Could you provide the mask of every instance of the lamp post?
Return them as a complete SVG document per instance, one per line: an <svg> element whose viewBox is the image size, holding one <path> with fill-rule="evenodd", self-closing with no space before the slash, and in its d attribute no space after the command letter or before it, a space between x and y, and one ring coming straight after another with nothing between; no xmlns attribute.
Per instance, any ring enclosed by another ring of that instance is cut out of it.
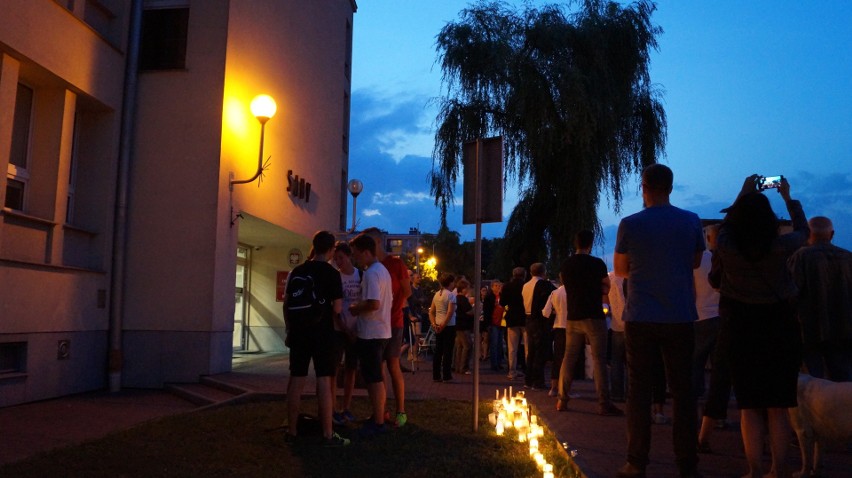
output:
<svg viewBox="0 0 852 478"><path fill-rule="evenodd" d="M360 180L356 179L352 179L347 183L347 188L349 192L353 198L353 204L352 227L350 232L354 232L356 225L356 208L357 198L359 194L363 191L363 184Z"/></svg>
<svg viewBox="0 0 852 478"><path fill-rule="evenodd" d="M423 247L417 247L416 250L416 269L417 273L421 273L420 256L424 251Z"/></svg>
<svg viewBox="0 0 852 478"><path fill-rule="evenodd" d="M261 124L260 146L258 160L258 167L256 172L250 179L240 180L230 179L229 188L232 192L234 184L243 184L252 182L258 178L263 172L263 154L265 127L266 122L274 116L277 110L277 106L274 100L270 95L262 94L255 97L250 104L250 109L252 113Z"/></svg>

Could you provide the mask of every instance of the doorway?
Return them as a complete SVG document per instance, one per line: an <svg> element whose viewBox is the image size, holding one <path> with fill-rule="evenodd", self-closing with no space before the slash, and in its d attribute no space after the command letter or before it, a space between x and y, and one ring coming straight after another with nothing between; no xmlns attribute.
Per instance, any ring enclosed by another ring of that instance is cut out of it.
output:
<svg viewBox="0 0 852 478"><path fill-rule="evenodd" d="M247 245L239 244L237 250L235 292L234 326L233 331L233 352L244 351L247 349L248 338L247 336L249 328L248 322L250 289L250 258L251 250Z"/></svg>

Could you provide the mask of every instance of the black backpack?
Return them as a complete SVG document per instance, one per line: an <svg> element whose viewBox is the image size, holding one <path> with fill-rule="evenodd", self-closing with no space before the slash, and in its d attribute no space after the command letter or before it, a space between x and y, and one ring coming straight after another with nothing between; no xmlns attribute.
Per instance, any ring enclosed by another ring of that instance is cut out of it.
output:
<svg viewBox="0 0 852 478"><path fill-rule="evenodd" d="M288 282L286 291L287 295L284 312L290 327L303 327L316 325L320 323L325 312L326 300L317 296L315 281L309 271L302 267L298 267L292 271L288 278Z"/></svg>

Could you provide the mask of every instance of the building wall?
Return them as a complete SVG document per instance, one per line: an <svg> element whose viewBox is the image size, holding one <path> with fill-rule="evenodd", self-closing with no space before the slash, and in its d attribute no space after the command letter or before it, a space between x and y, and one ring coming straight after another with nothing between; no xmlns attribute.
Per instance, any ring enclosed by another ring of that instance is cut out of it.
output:
<svg viewBox="0 0 852 478"><path fill-rule="evenodd" d="M63 3L49 0L5 0L0 15L0 169L8 174L17 86L20 82L33 90L33 114L30 126L27 192L23 209L3 208L0 218L0 355L7 367L12 362L19 370L0 370L0 407L99 388L104 385L106 373L107 304L117 150L124 65L123 41L127 31L126 2L104 2L114 8L112 20L86 11L85 2L78 2L75 12L63 7ZM0 182L0 204L5 204L7 181ZM97 29L86 22L98 21ZM73 192L73 202L68 201L69 192Z"/></svg>
<svg viewBox="0 0 852 478"><path fill-rule="evenodd" d="M343 142L349 79L345 72L347 32L351 31L352 5L349 1L311 2L268 0L241 2L205 1L203 9L190 5L186 70L144 73L141 77L133 183L127 298L124 338L125 353L124 384L130 386L158 386L165 382L197 380L198 376L230 370L231 365L236 251L241 234L240 212L307 239L318 229L337 229L340 219L342 177L347 166ZM280 347L281 327L274 295L261 294L251 296L251 316L257 319L254 347ZM261 126L248 110L252 98L261 92L274 97L279 111L265 126L264 157L271 160L261 183L229 185L230 179L250 179L257 169ZM289 169L312 184L310 199L295 197L287 191ZM286 271L291 267L272 261L262 267ZM135 351L147 351L138 361Z"/></svg>
<svg viewBox="0 0 852 478"><path fill-rule="evenodd" d="M296 0L188 0L189 20L185 69L140 73L131 158L125 276L122 314L123 386L159 387L168 382L193 382L200 376L230 370L233 340L235 255L238 242L251 237L235 214L251 215L271 225L282 237L252 242L270 246L258 258L250 315L256 319L255 348L281 348L283 320L269 281L276 271L291 269L287 253L295 244L303 249L316 229L338 230L345 215L345 184L348 166L348 106L352 18L356 4L350 0L307 2ZM19 81L34 89L29 194L22 210L3 208L0 220L0 407L105 387L106 381L115 190L130 0L71 1L67 0L3 0L0 18L0 168L8 174L16 97ZM264 156L271 156L271 165L260 187L255 183L228 188L231 171L239 179L252 176L258 158L259 124L247 111L250 99L260 92L275 96L280 110L267 124ZM311 184L310 200L287 193L288 169ZM0 204L5 202L7 182L0 182ZM152 1L145 4L163 6L170 2Z"/></svg>
<svg viewBox="0 0 852 478"><path fill-rule="evenodd" d="M301 249L306 258L312 235L318 230L339 231L345 221L346 197L345 184L348 179L348 145L351 45L354 3L348 0L309 2L263 0L246 4L231 2L224 100L221 177L226 179L232 171L238 179L251 177L257 166L260 126L247 107L255 95L265 93L275 98L278 108L276 115L265 126L264 160L271 158L262 185L235 185L230 203L227 189L220 189L220 206L228 205L279 228L278 239L270 241L244 233L245 221L237 221L226 248L218 256L230 259L222 264L219 297L232 298L235 240L264 248L253 254L247 350L285 350L282 304L275 301L275 272L292 270L287 255L292 248ZM288 171L312 184L309 201L287 192Z"/></svg>

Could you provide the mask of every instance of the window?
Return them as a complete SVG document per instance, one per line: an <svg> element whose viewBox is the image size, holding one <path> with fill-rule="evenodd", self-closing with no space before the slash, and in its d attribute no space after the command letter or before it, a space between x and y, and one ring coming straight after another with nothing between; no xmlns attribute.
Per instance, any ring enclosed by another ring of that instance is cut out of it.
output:
<svg viewBox="0 0 852 478"><path fill-rule="evenodd" d="M7 191L5 203L5 207L18 210L23 210L25 206L25 195L29 174L28 167L30 151L31 126L34 91L25 85L18 83L13 123L12 139L9 162L7 172Z"/></svg>
<svg viewBox="0 0 852 478"><path fill-rule="evenodd" d="M79 120L79 114L75 116L73 130L72 145L72 149L69 168L69 181L67 195L66 216L65 220L66 224L73 224L74 215L76 179L77 177L76 171L77 167L77 159L79 143L79 134L78 130Z"/></svg>
<svg viewBox="0 0 852 478"><path fill-rule="evenodd" d="M0 343L0 377L6 374L26 373L26 366L27 342L13 342L11 343Z"/></svg>
<svg viewBox="0 0 852 478"><path fill-rule="evenodd" d="M343 113L342 136L342 149L344 154L348 154L349 150L349 140L350 118L350 96L348 92L344 90L343 101Z"/></svg>
<svg viewBox="0 0 852 478"><path fill-rule="evenodd" d="M160 70L185 69L188 28L189 8L165 8L163 9L151 9L143 11L140 57L140 69L145 70Z"/></svg>
<svg viewBox="0 0 852 478"><path fill-rule="evenodd" d="M346 78L349 79L351 74L352 45L352 26L351 22L347 19L346 26L346 43L344 73Z"/></svg>

